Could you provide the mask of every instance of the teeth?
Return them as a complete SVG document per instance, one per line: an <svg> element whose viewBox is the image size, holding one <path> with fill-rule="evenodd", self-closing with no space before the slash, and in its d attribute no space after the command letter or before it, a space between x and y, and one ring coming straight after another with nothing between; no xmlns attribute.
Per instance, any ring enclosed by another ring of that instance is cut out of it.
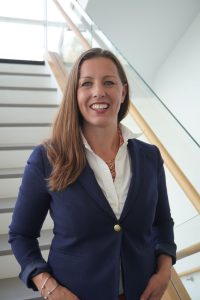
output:
<svg viewBox="0 0 200 300"><path fill-rule="evenodd" d="M90 106L92 107L90 108L95 109L106 109L110 106L107 104L94 104Z"/></svg>

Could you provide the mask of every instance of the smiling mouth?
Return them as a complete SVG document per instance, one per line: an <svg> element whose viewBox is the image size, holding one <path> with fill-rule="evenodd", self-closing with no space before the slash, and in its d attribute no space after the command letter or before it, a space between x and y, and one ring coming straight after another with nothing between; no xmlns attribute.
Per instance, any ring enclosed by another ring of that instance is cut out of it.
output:
<svg viewBox="0 0 200 300"><path fill-rule="evenodd" d="M106 103L95 103L91 105L90 108L97 111L97 110L100 111L108 109L110 105Z"/></svg>

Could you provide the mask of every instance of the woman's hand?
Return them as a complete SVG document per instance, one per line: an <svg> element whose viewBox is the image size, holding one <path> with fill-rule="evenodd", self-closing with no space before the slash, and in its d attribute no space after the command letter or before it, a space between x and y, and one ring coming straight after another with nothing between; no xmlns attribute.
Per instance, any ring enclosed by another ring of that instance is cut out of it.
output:
<svg viewBox="0 0 200 300"><path fill-rule="evenodd" d="M167 288L169 282L169 278L161 275L162 274L156 273L151 277L145 290L140 298L140 300L160 300L162 297L164 293Z"/></svg>
<svg viewBox="0 0 200 300"><path fill-rule="evenodd" d="M171 272L172 260L170 256L164 255L160 255L158 258L158 268L157 273L154 274L150 279L146 288L140 298L140 300L160 300L162 297L168 286L171 276Z"/></svg>

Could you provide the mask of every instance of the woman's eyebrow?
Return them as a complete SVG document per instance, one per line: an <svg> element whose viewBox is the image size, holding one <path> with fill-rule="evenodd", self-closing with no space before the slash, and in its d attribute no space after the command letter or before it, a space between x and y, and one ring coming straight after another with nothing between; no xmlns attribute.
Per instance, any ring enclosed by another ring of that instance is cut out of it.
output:
<svg viewBox="0 0 200 300"><path fill-rule="evenodd" d="M103 77L105 78L110 77L114 78L118 77L114 75L107 75Z"/></svg>
<svg viewBox="0 0 200 300"><path fill-rule="evenodd" d="M81 76L80 79L87 79L85 78L89 79L93 79L93 77L89 76Z"/></svg>

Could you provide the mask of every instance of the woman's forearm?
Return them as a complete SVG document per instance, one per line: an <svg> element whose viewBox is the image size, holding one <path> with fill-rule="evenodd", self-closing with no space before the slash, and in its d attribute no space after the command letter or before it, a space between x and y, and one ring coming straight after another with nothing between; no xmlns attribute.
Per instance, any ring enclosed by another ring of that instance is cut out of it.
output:
<svg viewBox="0 0 200 300"><path fill-rule="evenodd" d="M157 261L157 273L162 273L164 275L168 276L170 280L171 275L172 261L172 260L171 256L165 255L166 254L162 254L158 256Z"/></svg>

